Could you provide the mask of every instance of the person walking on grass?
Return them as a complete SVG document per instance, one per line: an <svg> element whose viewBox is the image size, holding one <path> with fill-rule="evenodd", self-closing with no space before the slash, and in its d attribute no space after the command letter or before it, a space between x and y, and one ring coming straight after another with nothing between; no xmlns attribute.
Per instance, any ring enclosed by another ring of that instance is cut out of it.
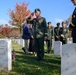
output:
<svg viewBox="0 0 76 75"><path fill-rule="evenodd" d="M26 23L23 24L23 32L22 39L24 39L25 43L25 45L22 49L24 52L28 54L29 53L28 48L29 48L29 44L27 43L29 43L30 35L29 27L28 23L29 23L27 19Z"/></svg>
<svg viewBox="0 0 76 75"><path fill-rule="evenodd" d="M34 13L30 13L32 14L27 18L26 23L24 23L23 28L23 33L22 37L25 41L25 47L22 48L23 51L28 54L29 52L30 54L29 49L29 41L32 36L31 35L30 28L30 24L32 24L32 21L34 17Z"/></svg>

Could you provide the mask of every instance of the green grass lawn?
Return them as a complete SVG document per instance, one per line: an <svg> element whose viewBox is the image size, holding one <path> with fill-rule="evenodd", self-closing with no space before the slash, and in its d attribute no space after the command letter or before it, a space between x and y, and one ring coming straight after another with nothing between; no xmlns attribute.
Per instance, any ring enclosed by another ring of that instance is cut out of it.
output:
<svg viewBox="0 0 76 75"><path fill-rule="evenodd" d="M17 45L16 43L12 43L13 47L16 52L17 57L16 55L16 61L13 61L12 64L12 70L9 72L8 73L3 71L0 71L0 75L61 75L61 58L59 56L55 56L52 54L45 54L44 59L43 61L37 61L35 56L34 55L30 55L26 54L21 50L21 46Z"/></svg>

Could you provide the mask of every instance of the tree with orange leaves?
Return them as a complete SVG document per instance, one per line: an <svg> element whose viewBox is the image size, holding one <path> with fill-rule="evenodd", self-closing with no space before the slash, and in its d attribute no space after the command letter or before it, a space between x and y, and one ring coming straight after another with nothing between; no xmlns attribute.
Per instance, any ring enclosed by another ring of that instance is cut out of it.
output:
<svg viewBox="0 0 76 75"><path fill-rule="evenodd" d="M18 4L17 2L15 7L17 8L15 10L11 10L9 11L10 17L10 21L8 22L12 25L17 26L20 28L20 34L21 32L22 28L21 30L22 26L21 27L22 23L23 23L27 20L26 19L30 14L31 13L29 9L28 11L28 4L24 3Z"/></svg>
<svg viewBox="0 0 76 75"><path fill-rule="evenodd" d="M11 29L6 23L4 27L2 27L2 29L1 34L9 38L10 36Z"/></svg>

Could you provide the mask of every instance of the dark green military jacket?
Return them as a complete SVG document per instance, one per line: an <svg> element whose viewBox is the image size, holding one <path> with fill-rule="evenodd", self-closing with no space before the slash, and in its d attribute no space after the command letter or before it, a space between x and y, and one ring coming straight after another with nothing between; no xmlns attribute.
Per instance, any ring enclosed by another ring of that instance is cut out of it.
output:
<svg viewBox="0 0 76 75"><path fill-rule="evenodd" d="M52 40L53 36L53 28L48 28L47 26L47 38L48 40Z"/></svg>
<svg viewBox="0 0 76 75"><path fill-rule="evenodd" d="M40 38L46 36L47 36L47 27L45 18L41 17L39 19L35 18L33 21L34 29L34 37L36 38Z"/></svg>
<svg viewBox="0 0 76 75"><path fill-rule="evenodd" d="M64 39L67 39L68 35L68 28L66 26L65 28L61 27L60 31L61 29L61 35L64 35Z"/></svg>

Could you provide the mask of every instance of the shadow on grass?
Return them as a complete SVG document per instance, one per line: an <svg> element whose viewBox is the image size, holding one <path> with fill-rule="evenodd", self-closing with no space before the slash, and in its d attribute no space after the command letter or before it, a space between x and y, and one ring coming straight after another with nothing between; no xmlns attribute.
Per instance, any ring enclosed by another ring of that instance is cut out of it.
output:
<svg viewBox="0 0 76 75"><path fill-rule="evenodd" d="M22 50L20 51L15 51L17 55L18 54L25 54Z"/></svg>
<svg viewBox="0 0 76 75"><path fill-rule="evenodd" d="M22 74L27 75L60 75L61 71L61 67L60 69L61 64L60 57L54 57L54 56L50 54L51 55L45 55L44 60L40 61L37 61L35 56L31 55L24 54L24 53L20 51L16 51L17 55L16 57L17 57L16 61L13 61L13 70L11 71L14 71L18 73L24 75Z"/></svg>
<svg viewBox="0 0 76 75"><path fill-rule="evenodd" d="M35 56L26 54L22 51L24 50L21 50L21 47L13 42L13 47L15 50L17 55L16 56L16 61L13 61L12 66L13 64L12 69L8 74L5 75L61 75L61 58L53 55L54 51L53 53L53 49L51 54L49 54L45 53L44 60L42 61L37 61Z"/></svg>

